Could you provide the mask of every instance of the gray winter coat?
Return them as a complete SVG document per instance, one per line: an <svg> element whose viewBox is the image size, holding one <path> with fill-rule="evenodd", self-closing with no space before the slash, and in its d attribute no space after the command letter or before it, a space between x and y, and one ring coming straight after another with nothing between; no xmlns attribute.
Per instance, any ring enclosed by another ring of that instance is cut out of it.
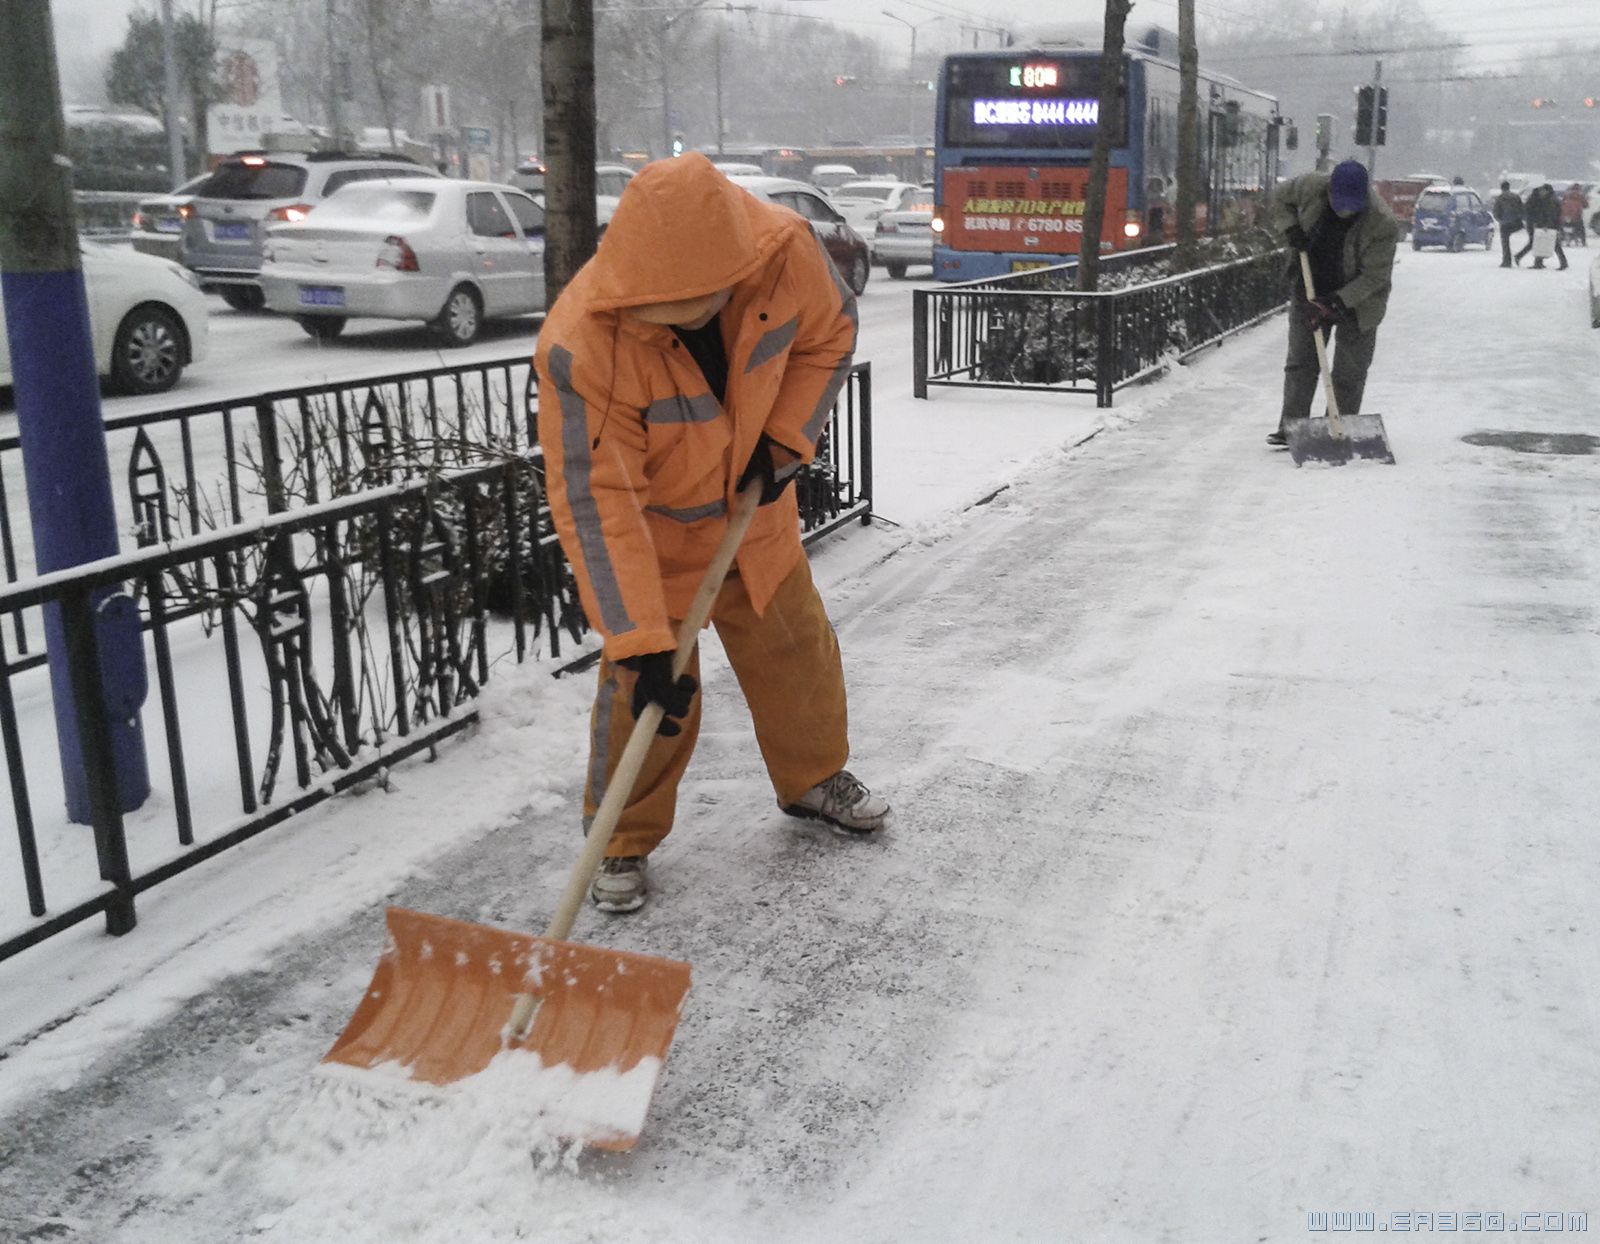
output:
<svg viewBox="0 0 1600 1244"><path fill-rule="evenodd" d="M1375 191L1369 189L1367 205L1357 216L1346 237L1342 259L1343 284L1335 292L1340 301L1355 314L1358 326L1364 334L1376 328L1386 313L1399 234L1398 225L1387 206ZM1283 239L1295 223L1308 234L1313 233L1324 214L1331 211L1328 197L1329 173L1307 173L1283 183L1275 194L1268 223L1270 230ZM1292 256L1289 277L1299 285L1300 273L1298 256Z"/></svg>

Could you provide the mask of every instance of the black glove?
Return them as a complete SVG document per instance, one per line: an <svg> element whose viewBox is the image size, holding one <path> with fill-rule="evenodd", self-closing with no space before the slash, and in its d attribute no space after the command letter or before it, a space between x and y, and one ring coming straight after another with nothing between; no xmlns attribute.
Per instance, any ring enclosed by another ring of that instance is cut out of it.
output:
<svg viewBox="0 0 1600 1244"><path fill-rule="evenodd" d="M1306 324L1314 331L1335 324L1339 318L1329 298L1322 298L1309 301L1304 305L1303 312Z"/></svg>
<svg viewBox="0 0 1600 1244"><path fill-rule="evenodd" d="M776 443L763 433L738 483L738 491L742 492L753 480L761 483L761 505L767 505L777 500L799 472L801 464L798 458L782 467L775 467L772 452Z"/></svg>
<svg viewBox="0 0 1600 1244"><path fill-rule="evenodd" d="M1285 241L1292 248L1298 251L1304 251L1308 249L1310 240L1306 231L1297 224L1293 224L1285 231Z"/></svg>
<svg viewBox="0 0 1600 1244"><path fill-rule="evenodd" d="M681 728L674 719L684 717L688 712L698 685L695 679L686 674L673 681L671 671L674 652L664 651L619 659L617 664L638 674L630 707L636 721L641 716L646 706L652 703L660 705L665 713L656 734L671 738L681 733Z"/></svg>

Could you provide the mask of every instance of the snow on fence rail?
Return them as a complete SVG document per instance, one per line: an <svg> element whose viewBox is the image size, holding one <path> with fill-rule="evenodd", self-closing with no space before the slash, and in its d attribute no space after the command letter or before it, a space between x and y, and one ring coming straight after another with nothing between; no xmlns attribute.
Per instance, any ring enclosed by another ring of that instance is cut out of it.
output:
<svg viewBox="0 0 1600 1244"><path fill-rule="evenodd" d="M913 292L913 394L923 399L932 385L1095 393L1098 407L1111 407L1114 392L1275 313L1288 301L1282 251L1266 251L1188 272L1141 281L1143 275L1161 272L1174 247L1157 247L1104 258L1101 268L1121 286L1085 293L1074 288L1075 263Z"/></svg>
<svg viewBox="0 0 1600 1244"><path fill-rule="evenodd" d="M101 912L113 934L133 928L137 894L438 742L476 719L475 698L501 658L557 660L586 637L584 618L545 503L534 393L525 358L260 396L245 401L111 421L126 469L126 512L144 547L97 563L0 587L0 739L7 762L14 833L0 838L0 960ZM141 713L156 794L133 814L118 812L94 618L108 595L137 600L154 694ZM807 542L871 514L870 364L854 367L816 459L796 484ZM60 609L91 795L93 833L66 821L41 623L44 608ZM0 440L0 465L15 460L15 438ZM16 563L7 526L8 571Z"/></svg>

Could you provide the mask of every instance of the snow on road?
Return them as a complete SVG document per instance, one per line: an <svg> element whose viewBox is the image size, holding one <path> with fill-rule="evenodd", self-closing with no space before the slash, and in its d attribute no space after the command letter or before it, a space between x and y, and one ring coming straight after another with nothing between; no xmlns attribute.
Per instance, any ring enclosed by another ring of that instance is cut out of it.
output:
<svg viewBox="0 0 1600 1244"><path fill-rule="evenodd" d="M1600 384L1580 273L1499 272L1491 256L1405 255L1369 393L1390 427L1400 465L1298 470L1260 442L1275 420L1284 328L1275 320L1097 414L1081 399L947 391L911 402L900 289L868 297L862 341L874 364L879 506L906 527L854 531L813 554L846 656L857 772L895 801L894 827L877 843L839 842L775 810L728 669L708 636L706 724L646 911L624 920L583 915L575 937L689 960L696 980L640 1149L625 1157L531 1148L516 1120L466 1104L386 1104L312 1072L362 990L380 945L383 901L521 929L541 925L573 856L586 684L523 672L492 685L476 737L400 774L396 792L340 801L144 896L138 933L115 942L81 929L0 966L9 1037L0 1066L0 1231L19 1239L341 1241L1273 1241L1306 1239L1320 1212L1590 1213L1600 1152L1593 759L1600 736L1595 587L1600 578L1600 461L1463 443L1479 431L1593 432Z"/></svg>

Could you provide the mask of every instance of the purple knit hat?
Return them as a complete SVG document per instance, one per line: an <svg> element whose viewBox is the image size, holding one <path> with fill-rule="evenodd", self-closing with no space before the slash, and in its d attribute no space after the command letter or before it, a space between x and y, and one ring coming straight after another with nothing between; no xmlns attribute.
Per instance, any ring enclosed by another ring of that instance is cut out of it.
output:
<svg viewBox="0 0 1600 1244"><path fill-rule="evenodd" d="M1337 212L1357 212L1366 207L1368 199L1369 175L1365 166L1354 160L1346 160L1337 165L1332 171L1329 186L1330 205Z"/></svg>

